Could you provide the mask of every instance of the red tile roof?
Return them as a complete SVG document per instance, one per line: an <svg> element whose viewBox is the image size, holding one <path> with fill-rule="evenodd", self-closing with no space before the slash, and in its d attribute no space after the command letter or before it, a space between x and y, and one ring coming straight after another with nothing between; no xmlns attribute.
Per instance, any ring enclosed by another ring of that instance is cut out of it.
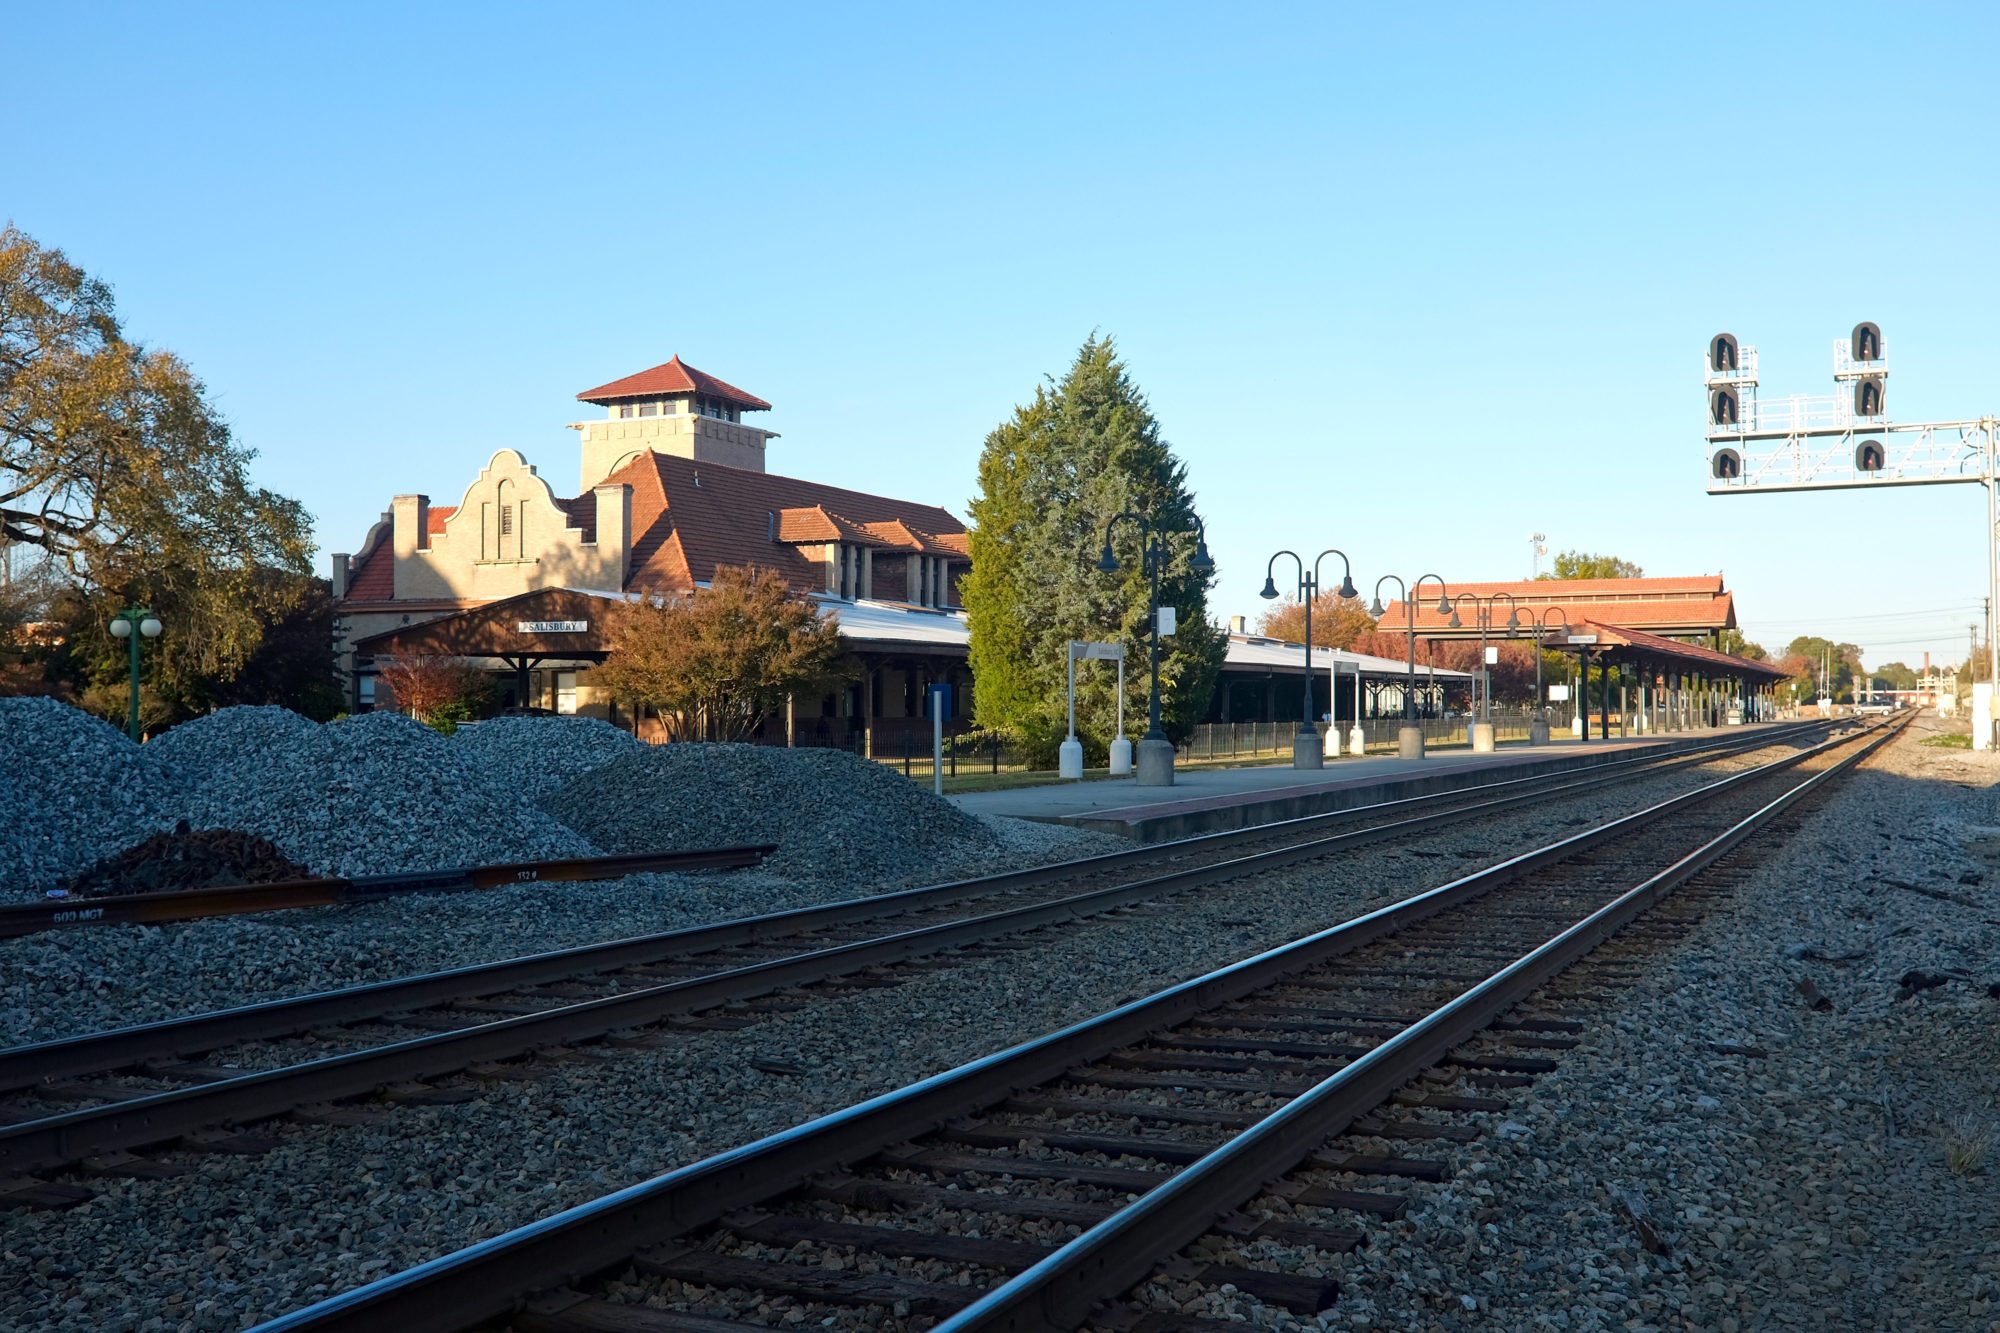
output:
<svg viewBox="0 0 2000 1333"><path fill-rule="evenodd" d="M648 451L606 478L633 486L633 554L626 586L635 589L682 589L710 580L717 565L754 565L779 571L799 591L823 590L825 573L793 541L874 540L880 525L903 524L944 551L956 551L965 538L964 526L944 509L792 478ZM787 513L803 526L814 510L841 536L786 536ZM772 515L779 516L779 540L769 539ZM846 536L849 529L864 532L860 538Z"/></svg>
<svg viewBox="0 0 2000 1333"><path fill-rule="evenodd" d="M355 557L351 566L344 600L355 602L391 601L394 594L393 569L393 555L390 542L382 541Z"/></svg>
<svg viewBox="0 0 2000 1333"><path fill-rule="evenodd" d="M448 507L430 507L427 512L426 535L431 536L442 535L446 531L445 522L458 511L456 505Z"/></svg>
<svg viewBox="0 0 2000 1333"><path fill-rule="evenodd" d="M868 528L818 505L778 509L777 541L787 543L824 543L832 541L846 541L869 545L881 544Z"/></svg>
<svg viewBox="0 0 2000 1333"><path fill-rule="evenodd" d="M874 540L880 544L894 549L938 556L965 555L964 547L948 545L936 535L914 527L899 519L869 523L866 530Z"/></svg>
<svg viewBox="0 0 2000 1333"><path fill-rule="evenodd" d="M578 400L603 405L625 398L668 397L683 394L698 394L725 400L747 410L770 410L770 403L705 373L685 365L676 354L669 362L579 393Z"/></svg>
<svg viewBox="0 0 2000 1333"><path fill-rule="evenodd" d="M1600 647L1637 649L1649 657L1670 659L1689 670L1713 670L1719 673L1773 680L1786 678L1790 673L1771 664L1737 657L1697 644L1686 643L1663 636L1596 620L1584 620L1571 623L1572 634L1597 634Z"/></svg>
<svg viewBox="0 0 2000 1333"><path fill-rule="evenodd" d="M1509 611L1518 608L1523 627L1553 607L1558 616L1573 623L1585 617L1640 629L1678 633L1705 632L1736 627L1732 593L1721 591L1719 576L1706 576L1699 580L1556 580L1446 585L1453 599L1467 595L1489 597L1499 592L1516 597L1511 605L1504 596L1492 604L1492 623L1503 626ZM1450 612L1439 612L1437 585L1426 582L1417 605L1416 631L1438 637L1465 637L1479 633L1471 604L1460 607L1461 629L1449 628ZM1402 602L1388 603L1378 625L1385 631L1402 631L1409 626L1408 612ZM1698 582L1706 595L1694 595L1681 589Z"/></svg>

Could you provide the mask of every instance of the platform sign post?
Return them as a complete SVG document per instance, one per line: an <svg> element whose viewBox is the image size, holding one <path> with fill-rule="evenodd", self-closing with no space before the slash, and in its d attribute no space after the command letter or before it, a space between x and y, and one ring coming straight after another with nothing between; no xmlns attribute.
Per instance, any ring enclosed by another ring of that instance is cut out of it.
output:
<svg viewBox="0 0 2000 1333"><path fill-rule="evenodd" d="M1120 643L1071 640L1067 649L1068 709L1068 735L1059 748L1059 778L1079 780L1083 777L1083 750L1075 731L1075 665L1078 660L1115 660L1118 664L1118 734L1110 746L1111 771L1115 776L1131 772L1131 744L1123 733L1123 673L1124 645Z"/></svg>
<svg viewBox="0 0 2000 1333"><path fill-rule="evenodd" d="M943 727L945 715L950 711L952 702L952 686L946 682L934 682L929 685L927 693L933 728L933 793L942 797L944 768L943 753Z"/></svg>

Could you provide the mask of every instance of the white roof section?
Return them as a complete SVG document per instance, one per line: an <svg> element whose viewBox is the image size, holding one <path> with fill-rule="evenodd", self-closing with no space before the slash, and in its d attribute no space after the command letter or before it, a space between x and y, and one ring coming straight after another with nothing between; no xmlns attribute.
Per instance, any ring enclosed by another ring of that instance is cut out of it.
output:
<svg viewBox="0 0 2000 1333"><path fill-rule="evenodd" d="M836 616L842 638L859 643L922 644L966 650L970 641L965 613L864 599L850 601L814 595L821 616Z"/></svg>
<svg viewBox="0 0 2000 1333"><path fill-rule="evenodd" d="M1230 634L1223 666L1303 674L1305 670L1304 645L1259 636ZM1342 673L1360 672L1364 676L1408 678L1408 661L1315 646L1313 650L1313 670L1320 672L1332 671L1336 665ZM1471 680L1470 673L1427 666L1419 661L1417 671L1421 679Z"/></svg>

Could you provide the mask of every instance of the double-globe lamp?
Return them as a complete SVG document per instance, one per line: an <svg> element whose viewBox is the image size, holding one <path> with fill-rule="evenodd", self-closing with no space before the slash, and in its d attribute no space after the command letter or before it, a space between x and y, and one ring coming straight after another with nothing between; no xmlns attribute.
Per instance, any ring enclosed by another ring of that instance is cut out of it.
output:
<svg viewBox="0 0 2000 1333"><path fill-rule="evenodd" d="M129 689L128 734L135 743L141 739L140 716L140 647L142 639L152 639L161 636L163 626L150 610L139 608L127 608L116 613L107 626L114 638L129 641Z"/></svg>

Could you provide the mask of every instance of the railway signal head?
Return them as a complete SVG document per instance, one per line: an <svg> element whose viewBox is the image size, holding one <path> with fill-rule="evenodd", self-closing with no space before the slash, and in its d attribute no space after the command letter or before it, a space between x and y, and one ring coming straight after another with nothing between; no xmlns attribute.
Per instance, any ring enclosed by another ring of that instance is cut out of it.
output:
<svg viewBox="0 0 2000 1333"><path fill-rule="evenodd" d="M1713 479L1723 481L1740 479L1742 471L1742 462L1740 454L1734 449L1724 448L1716 451L1711 460L1711 471Z"/></svg>
<svg viewBox="0 0 2000 1333"><path fill-rule="evenodd" d="M1856 381L1854 393L1854 414L1858 417L1874 419L1884 414L1884 381L1878 376L1869 376Z"/></svg>
<svg viewBox="0 0 2000 1333"><path fill-rule="evenodd" d="M1855 469L1860 472L1869 473L1882 471L1885 465L1885 451L1880 441L1868 440L1860 443L1855 450Z"/></svg>
<svg viewBox="0 0 2000 1333"><path fill-rule="evenodd" d="M1738 341L1733 335L1725 332L1717 335L1710 341L1709 368L1713 374L1725 374L1737 371L1740 365L1740 353Z"/></svg>

